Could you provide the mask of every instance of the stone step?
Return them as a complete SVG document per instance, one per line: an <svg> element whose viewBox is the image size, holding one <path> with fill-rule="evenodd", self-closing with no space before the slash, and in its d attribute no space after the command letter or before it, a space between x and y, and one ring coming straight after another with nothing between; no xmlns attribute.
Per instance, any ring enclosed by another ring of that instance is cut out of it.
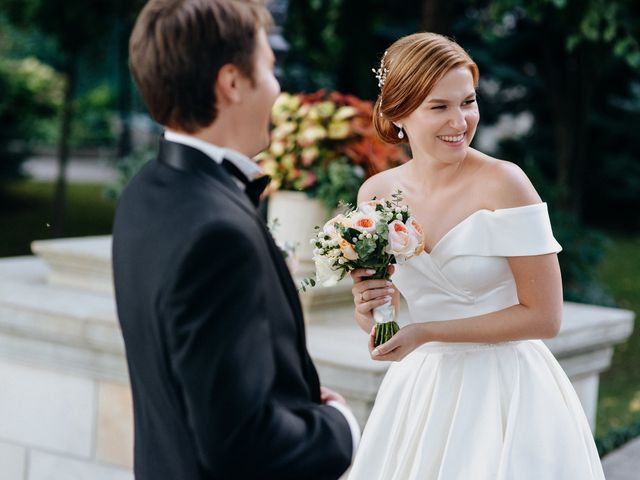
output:
<svg viewBox="0 0 640 480"><path fill-rule="evenodd" d="M113 286L111 262L111 236L92 236L87 237L47 240L40 240L32 242L31 247L33 252L44 260L48 267L47 281L51 285L72 287L83 291L87 290L110 295L113 295Z"/></svg>

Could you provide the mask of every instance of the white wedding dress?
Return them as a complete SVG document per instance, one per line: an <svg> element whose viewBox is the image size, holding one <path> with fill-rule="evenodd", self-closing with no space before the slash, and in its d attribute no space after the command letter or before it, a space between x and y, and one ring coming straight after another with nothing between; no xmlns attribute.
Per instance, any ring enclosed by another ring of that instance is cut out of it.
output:
<svg viewBox="0 0 640 480"><path fill-rule="evenodd" d="M541 340L528 340L494 344L430 343L423 345L399 362L391 365L379 391L349 476L352 480L605 480L589 426L578 398L570 382L558 363ZM412 322L459 319L501 310L518 303L515 283L506 257L548 254L562 250L552 234L546 203L514 208L477 211L454 227L432 249L396 267L392 280L407 301Z"/></svg>

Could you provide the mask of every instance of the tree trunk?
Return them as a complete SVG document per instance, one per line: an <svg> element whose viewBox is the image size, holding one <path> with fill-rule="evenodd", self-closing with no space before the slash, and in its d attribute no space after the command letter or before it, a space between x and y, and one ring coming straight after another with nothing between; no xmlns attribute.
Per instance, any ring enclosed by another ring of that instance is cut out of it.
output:
<svg viewBox="0 0 640 480"><path fill-rule="evenodd" d="M76 59L74 55L68 61L65 73L65 87L63 108L58 147L58 173L55 190L54 202L53 225L53 231L54 237L60 237L64 235L64 227L66 208L66 174L69 155L69 144L71 129L71 125L73 114L73 102L76 80Z"/></svg>
<svg viewBox="0 0 640 480"><path fill-rule="evenodd" d="M600 70L597 65L597 54L594 54L594 48L581 45L571 53L567 52L560 40L554 41L554 35L542 35L543 55L544 59L542 71L554 116L554 131L557 166L556 175L556 186L559 194L558 203L560 208L574 214L579 221L582 217L583 190L587 165L589 143L588 132L594 90Z"/></svg>
<svg viewBox="0 0 640 480"><path fill-rule="evenodd" d="M377 92L377 86L371 70L376 64L378 53L372 43L370 37L358 30L357 25L371 25L372 9L369 4L371 0L344 0L341 7L340 18L337 24L337 36L342 39L342 52L340 62L337 68L338 72L337 85L338 90L363 96L374 96Z"/></svg>

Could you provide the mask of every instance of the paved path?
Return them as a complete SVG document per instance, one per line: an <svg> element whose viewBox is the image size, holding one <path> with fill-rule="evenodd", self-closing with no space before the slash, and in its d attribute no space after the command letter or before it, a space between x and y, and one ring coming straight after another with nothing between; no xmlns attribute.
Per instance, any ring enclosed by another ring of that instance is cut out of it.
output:
<svg viewBox="0 0 640 480"><path fill-rule="evenodd" d="M605 456L602 462L606 480L640 480L640 438L636 438L619 449Z"/></svg>
<svg viewBox="0 0 640 480"><path fill-rule="evenodd" d="M103 159L87 157L72 157L69 162L67 169L67 179L69 182L84 183L108 183L114 181L117 176L113 161ZM30 157L29 159L22 164L23 172L38 181L54 181L57 177L58 167L56 158L46 156Z"/></svg>

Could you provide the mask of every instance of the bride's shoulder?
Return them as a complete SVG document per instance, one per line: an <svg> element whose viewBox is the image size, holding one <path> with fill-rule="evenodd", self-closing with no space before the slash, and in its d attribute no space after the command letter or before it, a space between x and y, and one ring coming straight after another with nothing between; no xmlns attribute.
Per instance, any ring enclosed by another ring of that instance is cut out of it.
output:
<svg viewBox="0 0 640 480"><path fill-rule="evenodd" d="M490 209L495 210L499 209L517 207L541 202L540 197L527 175L517 164L504 160L497 159L481 153L479 159L480 164L476 180L483 190L484 196L488 201Z"/></svg>
<svg viewBox="0 0 640 480"><path fill-rule="evenodd" d="M377 173L366 180L361 186L358 193L358 203L371 200L373 198L388 198L396 191L401 188L399 180L399 174L405 165L402 165Z"/></svg>

